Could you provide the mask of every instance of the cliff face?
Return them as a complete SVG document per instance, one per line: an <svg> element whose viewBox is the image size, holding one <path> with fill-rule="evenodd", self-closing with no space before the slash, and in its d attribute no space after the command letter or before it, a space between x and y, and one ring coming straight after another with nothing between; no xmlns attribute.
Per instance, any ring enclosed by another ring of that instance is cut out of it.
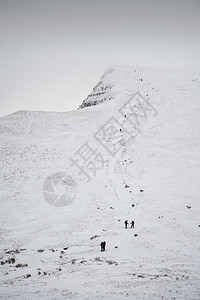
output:
<svg viewBox="0 0 200 300"><path fill-rule="evenodd" d="M90 106L97 105L110 100L114 98L114 94L113 87L114 86L112 78L112 77L109 75L115 71L115 70L116 69L111 67L107 69L104 74L101 78L99 82L97 84L93 89L93 90L87 97L80 106L79 108L84 108Z"/></svg>
<svg viewBox="0 0 200 300"><path fill-rule="evenodd" d="M87 97L80 106L79 108L84 108L89 106L98 105L105 102L115 99L118 94L122 93L124 88L130 89L132 85L133 88L133 82L139 81L138 77L139 75L138 71L136 67L114 66L109 66L105 71L99 82L97 84L93 89L93 90ZM126 92L127 94L127 89Z"/></svg>

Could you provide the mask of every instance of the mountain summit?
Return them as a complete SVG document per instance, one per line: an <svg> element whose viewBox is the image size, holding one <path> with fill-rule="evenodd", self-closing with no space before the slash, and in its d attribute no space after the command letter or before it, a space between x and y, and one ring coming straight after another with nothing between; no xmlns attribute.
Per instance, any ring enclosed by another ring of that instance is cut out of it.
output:
<svg viewBox="0 0 200 300"><path fill-rule="evenodd" d="M115 66L111 66L107 68L97 84L93 89L93 90L82 103L79 108L84 108L89 106L96 105L106 102L110 100L115 99L115 96L122 93L129 91L129 89L133 90L138 86L138 82L141 80L140 75L139 69L137 67Z"/></svg>

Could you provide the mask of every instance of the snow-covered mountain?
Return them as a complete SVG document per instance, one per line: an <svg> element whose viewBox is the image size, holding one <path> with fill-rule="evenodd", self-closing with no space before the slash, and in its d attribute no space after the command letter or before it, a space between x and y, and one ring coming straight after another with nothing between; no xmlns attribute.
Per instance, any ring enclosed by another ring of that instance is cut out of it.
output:
<svg viewBox="0 0 200 300"><path fill-rule="evenodd" d="M0 198L1 240L0 257L1 280L0 299L151 299L200 299L200 242L200 204L199 200L200 154L200 116L200 72L155 68L112 66L107 69L97 85L78 110L66 113L20 111L0 119ZM124 222L135 220L135 228L124 229ZM106 240L106 252L100 252L100 242Z"/></svg>

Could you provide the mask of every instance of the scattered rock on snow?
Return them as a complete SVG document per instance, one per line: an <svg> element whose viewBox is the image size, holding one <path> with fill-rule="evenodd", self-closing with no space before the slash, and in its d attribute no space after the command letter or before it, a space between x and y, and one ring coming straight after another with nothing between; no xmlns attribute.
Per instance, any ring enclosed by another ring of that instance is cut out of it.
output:
<svg viewBox="0 0 200 300"><path fill-rule="evenodd" d="M29 265L27 264L18 264L14 267L19 268L27 267Z"/></svg>
<svg viewBox="0 0 200 300"><path fill-rule="evenodd" d="M7 254L15 254L13 253L17 254L21 252L17 249L15 250L9 250L4 252Z"/></svg>
<svg viewBox="0 0 200 300"><path fill-rule="evenodd" d="M13 257L11 258L10 258L4 261L1 261L1 265L3 265L7 263L12 264L10 263L14 264L15 262L15 258Z"/></svg>
<svg viewBox="0 0 200 300"><path fill-rule="evenodd" d="M6 272L5 271L4 275L8 275L10 273Z"/></svg>
<svg viewBox="0 0 200 300"><path fill-rule="evenodd" d="M90 240L100 237L99 235L95 235L91 237Z"/></svg>
<svg viewBox="0 0 200 300"><path fill-rule="evenodd" d="M72 262L70 263L75 264L76 260L77 259L72 259Z"/></svg>
<svg viewBox="0 0 200 300"><path fill-rule="evenodd" d="M114 261L108 260L105 261L110 265L115 264L113 265L118 265L118 263Z"/></svg>
<svg viewBox="0 0 200 300"><path fill-rule="evenodd" d="M103 259L102 261L100 257L96 257L94 260L94 261L99 262L103 262Z"/></svg>

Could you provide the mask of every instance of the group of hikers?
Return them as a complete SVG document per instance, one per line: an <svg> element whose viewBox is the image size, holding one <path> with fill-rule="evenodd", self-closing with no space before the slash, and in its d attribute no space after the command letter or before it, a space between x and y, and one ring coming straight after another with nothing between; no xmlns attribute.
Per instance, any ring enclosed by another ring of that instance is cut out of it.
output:
<svg viewBox="0 0 200 300"><path fill-rule="evenodd" d="M130 222L131 227L129 228L134 228L135 222L133 221ZM125 225L126 230L129 224L127 219L124 223Z"/></svg>
<svg viewBox="0 0 200 300"><path fill-rule="evenodd" d="M101 252L105 251L106 242L104 241L103 240L100 244L101 248ZM125 219L124 225L125 223L125 228L127 229L129 224L127 219L126 221ZM131 227L129 228L134 228L135 222L133 221L130 222Z"/></svg>

